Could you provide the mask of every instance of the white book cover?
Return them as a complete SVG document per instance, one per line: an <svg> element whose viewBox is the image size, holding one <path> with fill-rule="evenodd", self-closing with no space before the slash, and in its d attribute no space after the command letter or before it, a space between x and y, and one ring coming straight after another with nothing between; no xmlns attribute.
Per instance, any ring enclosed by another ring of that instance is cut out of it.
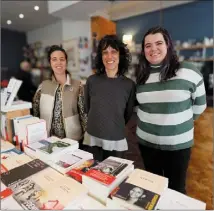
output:
<svg viewBox="0 0 214 211"><path fill-rule="evenodd" d="M52 160L63 154L65 154L69 152L69 151L73 151L79 148L79 143L76 141L68 138L60 139L56 137L52 136L47 138L27 145L26 148L28 148L32 150L30 151L34 151L33 155L45 161Z"/></svg>
<svg viewBox="0 0 214 211"><path fill-rule="evenodd" d="M7 120L6 119L6 115L2 113L1 114L1 136L6 140L7 139L6 134L6 124Z"/></svg>
<svg viewBox="0 0 214 211"><path fill-rule="evenodd" d="M206 203L203 202L195 199L183 194L171 189L167 188L164 193L161 197L159 202L157 206L157 209L164 210L206 210Z"/></svg>
<svg viewBox="0 0 214 211"><path fill-rule="evenodd" d="M18 139L19 143L21 143L26 140L27 134L26 125L38 122L41 120L37 117L35 117L31 116L33 117L18 120L17 123L16 129L18 132ZM23 143L26 144L26 143L27 142Z"/></svg>
<svg viewBox="0 0 214 211"><path fill-rule="evenodd" d="M24 140L24 143L27 144L33 143L43 139L46 139L47 137L47 132L46 121L42 119L41 119L37 122L36 122L29 124L26 125L26 140Z"/></svg>
<svg viewBox="0 0 214 211"><path fill-rule="evenodd" d="M52 167L64 174L71 170L73 168L80 165L85 161L89 159L93 159L93 154L79 149L75 149L77 150L72 151L74 150L68 151L68 152L57 157L52 160L51 160L47 163Z"/></svg>
<svg viewBox="0 0 214 211"><path fill-rule="evenodd" d="M7 99L5 105L6 106L11 106L14 100L14 98L15 98L22 83L22 82L23 81L19 80L13 78L11 79L10 79L7 89Z"/></svg>
<svg viewBox="0 0 214 211"><path fill-rule="evenodd" d="M19 100L15 101L14 100L10 106L2 106L1 109L2 112L9 112L17 110L29 109L32 108L32 104L31 102L27 102Z"/></svg>
<svg viewBox="0 0 214 211"><path fill-rule="evenodd" d="M13 139L14 142L18 142L19 141L18 138L18 127L19 121L25 119L34 117L31 115L26 115L24 116L16 117L12 119L13 123L14 131L15 138L14 136Z"/></svg>
<svg viewBox="0 0 214 211"><path fill-rule="evenodd" d="M6 140L1 139L1 153L8 150L15 148L15 146L11 143L8 141L4 141Z"/></svg>
<svg viewBox="0 0 214 211"><path fill-rule="evenodd" d="M56 175L56 171L50 168L48 168L21 181L14 184L14 185L10 186L14 193L13 196L19 203L24 209L31 210L62 210L70 204L77 200L81 198L88 193L88 190L82 185L74 180L71 179L60 174Z"/></svg>
<svg viewBox="0 0 214 211"><path fill-rule="evenodd" d="M1 162L1 173L6 172L12 169L27 163L33 160L31 159L33 158L31 158L25 154L24 153L17 156L14 156L7 159L3 159Z"/></svg>
<svg viewBox="0 0 214 211"><path fill-rule="evenodd" d="M139 169L135 169L129 176L126 182L131 184L142 188L158 194L160 195L167 189L168 185L168 178L154 174L144 170Z"/></svg>
<svg viewBox="0 0 214 211"><path fill-rule="evenodd" d="M66 207L65 210L107 210L108 208L101 203L96 200L88 195L86 195L84 196L71 205Z"/></svg>
<svg viewBox="0 0 214 211"><path fill-rule="evenodd" d="M24 210L12 196L10 196L6 198L2 200L1 201L1 210Z"/></svg>

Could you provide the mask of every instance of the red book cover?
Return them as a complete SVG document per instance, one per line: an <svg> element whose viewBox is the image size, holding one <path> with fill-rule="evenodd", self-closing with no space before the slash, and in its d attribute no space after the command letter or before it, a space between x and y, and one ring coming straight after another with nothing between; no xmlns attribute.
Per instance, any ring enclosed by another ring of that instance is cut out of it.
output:
<svg viewBox="0 0 214 211"><path fill-rule="evenodd" d="M3 191L1 191L0 195L1 193L1 200L9 196L13 193L11 189L9 188L4 189Z"/></svg>
<svg viewBox="0 0 214 211"><path fill-rule="evenodd" d="M87 171L85 175L90 177L106 185L110 185L116 178L116 177L109 174L106 174L100 171L95 169L92 169L88 171L88 173Z"/></svg>
<svg viewBox="0 0 214 211"><path fill-rule="evenodd" d="M73 169L72 169L68 172L66 174L74 179L79 182L82 183L82 175L85 175L88 170L94 166L98 164L98 161L97 161L93 159L88 159L90 160L87 160L79 166Z"/></svg>
<svg viewBox="0 0 214 211"><path fill-rule="evenodd" d="M105 185L109 185L113 183L118 175L129 165L127 163L123 163L118 161L111 158L108 158L106 159L95 166L88 171L87 171L85 175L102 183Z"/></svg>

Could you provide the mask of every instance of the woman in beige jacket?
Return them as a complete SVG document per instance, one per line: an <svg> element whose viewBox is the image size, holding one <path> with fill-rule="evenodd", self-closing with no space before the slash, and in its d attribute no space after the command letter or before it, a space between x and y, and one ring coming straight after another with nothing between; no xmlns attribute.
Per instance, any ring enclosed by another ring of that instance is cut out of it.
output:
<svg viewBox="0 0 214 211"><path fill-rule="evenodd" d="M86 114L84 113L84 109L83 88L80 81L75 80L71 78L71 76L67 70L67 55L64 49L59 46L55 45L50 48L48 55L48 59L52 70L52 75L51 79L43 81L37 90L33 100L33 109L34 115L40 118L45 120L47 124L47 128L48 136L56 136L60 138L65 138L65 137L79 141L82 143L83 135L85 131L86 123Z"/></svg>

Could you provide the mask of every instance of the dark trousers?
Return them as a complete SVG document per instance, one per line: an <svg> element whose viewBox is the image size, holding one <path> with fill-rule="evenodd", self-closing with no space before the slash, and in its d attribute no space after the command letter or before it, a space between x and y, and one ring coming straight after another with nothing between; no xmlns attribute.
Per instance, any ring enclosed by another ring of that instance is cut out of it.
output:
<svg viewBox="0 0 214 211"><path fill-rule="evenodd" d="M93 147L89 146L83 145L83 150L87 151L93 154L94 159L101 162L102 161L109 157L110 156L118 157L120 158L124 158L124 151L111 151L105 150L100 147L96 146L91 146Z"/></svg>
<svg viewBox="0 0 214 211"><path fill-rule="evenodd" d="M186 194L186 187L185 189L186 181L186 175L191 153L191 148L184 149L182 150L170 151L166 151L152 148L143 146L144 145L139 144L140 151L144 162L145 168L145 170L153 173L156 174L167 177L169 179L169 183L168 187L179 192Z"/></svg>

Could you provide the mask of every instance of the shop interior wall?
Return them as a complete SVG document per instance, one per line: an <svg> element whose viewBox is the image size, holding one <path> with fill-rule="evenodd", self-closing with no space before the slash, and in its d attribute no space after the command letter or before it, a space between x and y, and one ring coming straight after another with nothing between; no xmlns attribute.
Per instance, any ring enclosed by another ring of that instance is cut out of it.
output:
<svg viewBox="0 0 214 211"><path fill-rule="evenodd" d="M26 33L7 29L5 28L1 28L1 80L8 79L18 71L20 66L20 62L24 59L23 54L23 46L27 45Z"/></svg>
<svg viewBox="0 0 214 211"><path fill-rule="evenodd" d="M140 15L116 21L117 29L117 33L120 38L122 38L123 34L133 34L133 40L137 43L141 43L144 33L151 27L158 25L165 27L170 33L174 41L175 40L188 41L188 39L195 39L199 41L205 37L205 36L210 38L213 37L213 0L206 0L204 1L198 1L172 7Z"/></svg>

